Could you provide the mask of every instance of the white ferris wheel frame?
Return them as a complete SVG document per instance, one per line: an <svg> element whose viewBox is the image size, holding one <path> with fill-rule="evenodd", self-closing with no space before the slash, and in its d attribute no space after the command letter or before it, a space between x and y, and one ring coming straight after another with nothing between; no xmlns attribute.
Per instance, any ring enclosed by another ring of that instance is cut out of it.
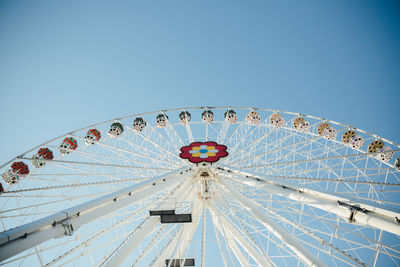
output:
<svg viewBox="0 0 400 267"><path fill-rule="evenodd" d="M256 188L260 188L271 194L328 212L338 217L358 225L370 227L400 236L400 212L393 208L370 201L359 199L348 199L340 196L293 185L289 183L277 182L272 179L273 175L261 175L253 171L258 166L251 166L250 170L237 167L238 163L249 160L249 157L240 156L230 165L223 160L215 166L211 164L181 168L171 160L152 159L149 152L148 156L155 164L168 162L172 168L166 173L110 193L34 221L0 233L0 261L4 261L28 249L33 248L49 239L72 235L83 225L155 194L162 189L176 186L176 192L193 191L193 184L199 181L199 172L207 172L215 178L214 183L222 189L214 198L204 198L204 204L189 196L185 199L197 204L193 210L195 227L183 225L162 253L166 256L184 255L202 218L203 233L205 228L204 209L209 210L216 229L226 241L239 263L246 266L248 261L242 252L246 252L260 266L273 266L273 260L268 257L247 232L235 227L229 219L221 215L218 205L229 198L234 198L242 208L248 211L277 239L283 241L292 254L297 256L300 261L309 266L322 266L326 265L292 234L265 215L265 210L270 211L235 188L237 183ZM95 124L63 135L37 146L4 164L0 168L4 168L16 159L31 159L28 154L37 149L67 136L83 139L77 133L103 124L151 114L165 114L172 111L191 110L242 109L278 113L307 118L330 123L345 129L354 129L354 127L312 116L270 109L262 109L235 107L199 107L195 108L172 109L132 115ZM154 233L154 228L161 220L157 217L148 217L117 248L102 261L101 266L115 266L121 264L138 245L150 234ZM171 145L179 149L184 143L176 132L166 130ZM356 131L380 140L394 147L393 152L400 151L400 146L390 141L357 128ZM103 166L100 162L85 162L56 159L51 162ZM168 157L175 157L158 143L143 134L139 133L140 136L155 147L166 152ZM374 155L361 150L353 149L359 153L344 155L337 155L338 158L353 158ZM365 265L345 252L328 244L332 248L355 263ZM195 141L190 122L185 126L189 142ZM245 142L246 136L242 135L237 143L236 152L245 150L248 146L238 147ZM104 166L133 170L138 167L103 163ZM258 158L283 149L279 146L274 149L251 157ZM227 134L223 123L217 139L223 139ZM335 158L331 156L312 160L321 162ZM305 232L310 231L293 222L295 227ZM394 169L394 165L387 162L381 162L385 166ZM165 257L160 257L154 263L157 267ZM290 164L290 161L269 164L276 166L280 164ZM208 126L206 126L204 141L208 139ZM205 235L203 235L202 252L206 245ZM136 153L119 148L121 153ZM320 138L316 133L309 133L314 138ZM370 183L378 185L383 182L370 181ZM253 142L261 142L263 135ZM330 142L341 144L336 139ZM293 161L292 164L297 164L301 161ZM291 145L296 146L304 140ZM144 152L140 157L147 157ZM204 257L200 262L204 265ZM52 189L62 188L56 186Z"/></svg>

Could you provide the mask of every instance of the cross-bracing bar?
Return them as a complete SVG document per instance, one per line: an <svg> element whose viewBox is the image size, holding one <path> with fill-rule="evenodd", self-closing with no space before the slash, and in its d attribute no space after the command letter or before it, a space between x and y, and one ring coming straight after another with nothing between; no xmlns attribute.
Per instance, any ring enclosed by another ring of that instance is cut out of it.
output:
<svg viewBox="0 0 400 267"><path fill-rule="evenodd" d="M94 220L98 219L126 206L133 204L184 179L191 170L182 168L164 175L161 175L144 182L130 186L76 206L64 210L38 220L0 233L0 262L48 240L66 235L71 235L81 226Z"/></svg>
<svg viewBox="0 0 400 267"><path fill-rule="evenodd" d="M189 194L187 198L194 198L193 207L192 211L193 223L188 224L184 224L181 228L162 252L152 263L151 266L163 266L166 259L171 258L171 259L178 258L183 256L188 246L192 241L193 236L198 226L200 217L202 212L202 205L198 199L196 194Z"/></svg>
<svg viewBox="0 0 400 267"><path fill-rule="evenodd" d="M241 247L250 255L259 266L263 266L267 267L272 266L271 261L264 255L258 252L250 240L252 239L245 233L238 230L219 212L217 210L212 200L207 202L209 208L211 212L213 217L218 217L219 223L218 228L224 227L225 233L229 236L226 238L236 240Z"/></svg>
<svg viewBox="0 0 400 267"><path fill-rule="evenodd" d="M218 178L218 182L224 186L227 190L228 194L241 204L244 208L248 210L273 234L279 239L283 242L305 263L310 266L325 266L325 264L303 246L298 242L294 236L290 234L283 228L274 222L267 216L266 216L264 211L260 208L251 200L239 192L223 177L219 175Z"/></svg>
<svg viewBox="0 0 400 267"><path fill-rule="evenodd" d="M233 253L240 264L241 266L248 267L250 266L246 258L241 251L237 245L232 237L232 233L228 232L229 229L223 227L221 222L220 221L220 217L215 214L213 209L209 209L214 226L222 235L224 238L229 247L229 248ZM230 258L233 260L233 257ZM217 236L217 232L215 232L216 234Z"/></svg>
<svg viewBox="0 0 400 267"><path fill-rule="evenodd" d="M139 245L142 240L147 237L148 233L149 235L153 229L160 221L160 217L155 217L149 216L134 232L131 237L129 237L127 241L120 245L116 251L100 265L106 267L111 267L120 266L129 255L135 247Z"/></svg>
<svg viewBox="0 0 400 267"><path fill-rule="evenodd" d="M152 215L150 218L146 218L142 225L139 226L130 237L119 246L101 265L108 267L119 266L130 254L141 241L150 234L155 225L160 221L160 216L153 217ZM172 192L171 196L172 195L178 196L182 194L189 188L192 183L191 178L187 177L175 192Z"/></svg>
<svg viewBox="0 0 400 267"><path fill-rule="evenodd" d="M380 229L400 236L400 211L371 202L355 199L348 199L338 196L305 188L298 188L297 186L286 183L276 183L265 177L249 172L244 172L240 170L231 168L219 168L217 171L219 175L238 180L249 185L259 186L269 192L323 210L334 214L352 223Z"/></svg>

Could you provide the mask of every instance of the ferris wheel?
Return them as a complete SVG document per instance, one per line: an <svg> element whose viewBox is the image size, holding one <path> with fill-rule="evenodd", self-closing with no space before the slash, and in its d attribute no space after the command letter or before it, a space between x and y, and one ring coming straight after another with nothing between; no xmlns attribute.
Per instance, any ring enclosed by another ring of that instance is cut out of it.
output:
<svg viewBox="0 0 400 267"><path fill-rule="evenodd" d="M269 109L234 107L197 107L191 108L164 110L133 115L92 125L55 138L24 153L1 166L2 184L0 188L0 265L25 266L170 266L400 266L400 146L381 137L347 125L313 116Z"/></svg>

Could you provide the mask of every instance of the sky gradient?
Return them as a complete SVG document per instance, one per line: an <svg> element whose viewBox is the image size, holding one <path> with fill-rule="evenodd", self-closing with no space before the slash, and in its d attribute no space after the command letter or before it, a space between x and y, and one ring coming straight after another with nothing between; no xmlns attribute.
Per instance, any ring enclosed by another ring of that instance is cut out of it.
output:
<svg viewBox="0 0 400 267"><path fill-rule="evenodd" d="M400 4L396 1L219 1L9 1L2 0L0 4L0 120L2 130L0 134L0 163L4 162L39 144L52 138L94 123L127 115L161 109L191 106L249 106L280 109L318 116L351 125L400 143L398 118L400 90Z"/></svg>

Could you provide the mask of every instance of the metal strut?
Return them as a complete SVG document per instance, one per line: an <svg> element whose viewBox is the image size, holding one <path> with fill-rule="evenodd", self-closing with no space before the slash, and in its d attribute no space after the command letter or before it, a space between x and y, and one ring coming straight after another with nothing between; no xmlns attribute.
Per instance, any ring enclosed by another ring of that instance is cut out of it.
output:
<svg viewBox="0 0 400 267"><path fill-rule="evenodd" d="M234 179L252 186L259 186L263 189L274 194L317 208L336 215L344 219L349 222L365 226L377 228L393 234L400 235L400 224L397 218L400 218L400 211L392 208L367 201L355 199L348 199L338 196L304 188L299 188L293 185L282 183L278 184L260 175L231 168L218 168L219 175Z"/></svg>
<svg viewBox="0 0 400 267"><path fill-rule="evenodd" d="M252 213L255 217L259 219L262 224L273 234L279 239L283 241L290 249L298 255L300 259L308 265L317 267L318 266L325 266L325 264L303 246L297 241L295 237L290 234L284 229L280 226L274 222L256 205L249 199L236 190L232 185L225 181L224 177L218 177L221 179L218 180L227 190L229 194L235 198L238 202Z"/></svg>
<svg viewBox="0 0 400 267"><path fill-rule="evenodd" d="M66 235L71 235L81 226L85 224L114 212L117 210L134 203L168 187L182 180L191 169L181 169L162 175L141 183L133 185L109 194L62 211L56 213L38 220L0 233L0 261L3 261L26 250L31 248L48 240Z"/></svg>

